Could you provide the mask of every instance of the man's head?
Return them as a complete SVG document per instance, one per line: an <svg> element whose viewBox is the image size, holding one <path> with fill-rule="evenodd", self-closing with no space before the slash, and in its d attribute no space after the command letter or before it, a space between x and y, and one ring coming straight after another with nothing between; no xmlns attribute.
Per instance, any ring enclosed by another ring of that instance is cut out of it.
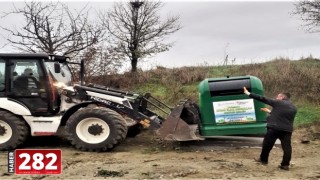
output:
<svg viewBox="0 0 320 180"><path fill-rule="evenodd" d="M288 92L284 93L281 93L277 95L276 99L279 100L289 100L291 96L290 93L286 93Z"/></svg>
<svg viewBox="0 0 320 180"><path fill-rule="evenodd" d="M30 68L26 68L24 71L23 75L26 76L32 76L33 74L33 70Z"/></svg>

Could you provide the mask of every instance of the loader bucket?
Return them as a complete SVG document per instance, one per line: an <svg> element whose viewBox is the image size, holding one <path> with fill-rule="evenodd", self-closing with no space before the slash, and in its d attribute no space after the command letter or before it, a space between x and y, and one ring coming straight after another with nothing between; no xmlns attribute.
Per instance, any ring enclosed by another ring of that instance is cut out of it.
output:
<svg viewBox="0 0 320 180"><path fill-rule="evenodd" d="M158 131L158 133L161 139L165 140L174 141L184 141L199 140L203 140L200 136L196 135L197 128L199 120L199 114L198 109L196 105L190 101L184 101L178 105L174 108L173 108L171 112L167 118L162 124L162 126Z"/></svg>

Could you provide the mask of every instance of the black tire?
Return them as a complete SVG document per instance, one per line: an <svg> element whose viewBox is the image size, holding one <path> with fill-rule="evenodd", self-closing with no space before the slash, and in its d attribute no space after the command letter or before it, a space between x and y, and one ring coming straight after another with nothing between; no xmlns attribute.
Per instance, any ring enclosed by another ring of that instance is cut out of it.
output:
<svg viewBox="0 0 320 180"><path fill-rule="evenodd" d="M17 147L25 142L29 134L29 128L26 122L22 119L9 112L0 110L0 150L9 150L17 148Z"/></svg>
<svg viewBox="0 0 320 180"><path fill-rule="evenodd" d="M127 127L124 118L116 112L110 109L106 108L90 108L86 107L79 110L72 115L67 122L65 127L66 129L67 139L78 149L85 151L93 151L100 152L109 151L116 147L120 143L125 139L127 132Z"/></svg>

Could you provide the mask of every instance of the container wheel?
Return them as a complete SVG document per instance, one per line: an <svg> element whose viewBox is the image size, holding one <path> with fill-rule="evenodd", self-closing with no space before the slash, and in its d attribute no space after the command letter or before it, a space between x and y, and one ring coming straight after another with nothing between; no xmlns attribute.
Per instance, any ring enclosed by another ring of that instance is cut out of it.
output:
<svg viewBox="0 0 320 180"><path fill-rule="evenodd" d="M0 150L7 150L14 149L25 142L28 136L29 130L28 126L26 122L20 118L9 112L0 110Z"/></svg>
<svg viewBox="0 0 320 180"><path fill-rule="evenodd" d="M87 107L79 110L72 115L67 122L65 128L66 128L67 138L77 149L84 151L94 151L99 152L104 151L108 151L114 148L125 139L127 132L127 127L124 118L116 112L110 109L106 108L91 108Z"/></svg>

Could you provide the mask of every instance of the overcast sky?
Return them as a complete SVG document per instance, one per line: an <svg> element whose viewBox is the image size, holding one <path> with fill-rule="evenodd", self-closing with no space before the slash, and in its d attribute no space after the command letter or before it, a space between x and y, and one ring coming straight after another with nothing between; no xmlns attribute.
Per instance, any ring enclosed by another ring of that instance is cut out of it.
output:
<svg viewBox="0 0 320 180"><path fill-rule="evenodd" d="M173 67L189 65L197 65L207 63L209 64L222 65L225 54L229 54L229 59L235 59L237 64L241 64L255 62L264 62L277 57L283 57L293 59L298 59L301 57L308 57L311 53L313 57L320 58L320 34L314 34L306 33L301 26L302 24L298 17L290 14L294 8L294 1L230 1L226 2L220 1L165 1L165 5L162 10L161 14L165 16L166 14L180 15L180 21L183 28L171 36L169 40L176 41L174 45L169 51L158 54L143 63L143 67L151 67L157 65L168 67ZM90 6L99 9L108 9L112 6L112 2L98 2L90 1ZM0 23L16 25L23 22L18 17L9 19L0 19ZM0 13L12 8L12 3L0 1ZM86 4L85 0L80 2L67 2L72 7L82 7ZM0 37L0 48L5 41L3 37ZM7 52L9 48L1 48L0 52ZM15 4L20 4L23 2L15 2Z"/></svg>

